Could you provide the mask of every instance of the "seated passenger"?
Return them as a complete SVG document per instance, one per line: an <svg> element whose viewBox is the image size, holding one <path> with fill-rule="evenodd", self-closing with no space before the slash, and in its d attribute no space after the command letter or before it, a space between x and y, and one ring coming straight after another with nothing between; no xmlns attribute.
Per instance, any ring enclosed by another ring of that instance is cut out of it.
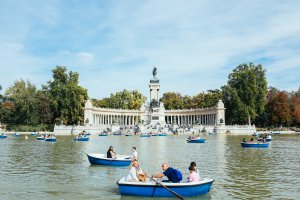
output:
<svg viewBox="0 0 300 200"><path fill-rule="evenodd" d="M200 181L200 177L198 173L196 172L194 167L190 166L189 169L190 174L188 178L188 182L199 182Z"/></svg>
<svg viewBox="0 0 300 200"><path fill-rule="evenodd" d="M129 168L129 170L128 174L125 179L127 181L139 181L139 175L142 174L143 174L143 173L142 169L141 169L139 164L137 160L133 160Z"/></svg>
<svg viewBox="0 0 300 200"><path fill-rule="evenodd" d="M193 167L196 173L198 173L199 177L200 180L200 178L199 171L197 167L195 162L194 161L190 163L190 167Z"/></svg>
<svg viewBox="0 0 300 200"><path fill-rule="evenodd" d="M117 156L115 152L113 150L113 146L110 146L107 152L107 158L116 158Z"/></svg>

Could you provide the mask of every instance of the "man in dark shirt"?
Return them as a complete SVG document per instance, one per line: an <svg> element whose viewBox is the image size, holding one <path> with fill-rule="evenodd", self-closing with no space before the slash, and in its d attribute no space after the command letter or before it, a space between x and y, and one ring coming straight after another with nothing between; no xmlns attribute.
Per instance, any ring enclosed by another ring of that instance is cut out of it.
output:
<svg viewBox="0 0 300 200"><path fill-rule="evenodd" d="M176 173L174 168L169 167L167 163L163 163L162 165L162 169L165 171L163 173L151 176L153 177L151 178L161 178L165 176L169 179L167 180L174 183L179 183L180 181L180 179L179 181Z"/></svg>

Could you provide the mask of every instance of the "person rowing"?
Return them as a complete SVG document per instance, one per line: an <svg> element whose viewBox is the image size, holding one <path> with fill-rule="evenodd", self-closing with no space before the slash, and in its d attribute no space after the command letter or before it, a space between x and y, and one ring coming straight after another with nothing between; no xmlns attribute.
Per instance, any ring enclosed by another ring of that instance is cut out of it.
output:
<svg viewBox="0 0 300 200"><path fill-rule="evenodd" d="M167 163L163 163L162 166L161 166L164 172L160 174L150 176L152 177L150 178L163 178L165 176L169 179L167 180L162 181L164 182L168 182L179 183L182 179L182 173L178 170L174 168L170 167L169 166Z"/></svg>

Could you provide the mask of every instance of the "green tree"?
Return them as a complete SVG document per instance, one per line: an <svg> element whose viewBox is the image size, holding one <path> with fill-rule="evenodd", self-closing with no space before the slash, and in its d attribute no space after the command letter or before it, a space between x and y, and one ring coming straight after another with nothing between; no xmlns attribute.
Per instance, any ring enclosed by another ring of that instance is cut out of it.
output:
<svg viewBox="0 0 300 200"><path fill-rule="evenodd" d="M37 104L38 108L39 122L41 124L52 124L51 121L52 123L53 116L51 108L51 100L50 98L45 91L41 90L40 89L37 93L37 98L38 102Z"/></svg>
<svg viewBox="0 0 300 200"><path fill-rule="evenodd" d="M168 93L164 93L162 98L160 99L164 104L165 109L169 110L174 109L183 109L184 107L183 98L181 94L180 93L170 92L166 92Z"/></svg>
<svg viewBox="0 0 300 200"><path fill-rule="evenodd" d="M48 85L44 87L46 94L50 97L51 101L51 109L53 112L53 122L59 122L63 120L65 124L72 125L70 124L75 124L79 121L83 122L84 112L84 105L86 100L88 99L87 90L80 86L79 85L79 73L70 71L71 72L67 73L67 68L62 66L58 66L52 70L53 74L53 81L48 81Z"/></svg>
<svg viewBox="0 0 300 200"><path fill-rule="evenodd" d="M13 115L15 110L15 106L14 103L10 102L11 101L6 101L6 99L4 95L0 94L0 123L8 123L12 121L13 119ZM0 85L0 90L1 92L2 88Z"/></svg>
<svg viewBox="0 0 300 200"><path fill-rule="evenodd" d="M250 120L254 120L258 115L263 114L265 108L266 102L267 87L267 83L265 75L265 71L261 65L256 66L251 63L249 64L242 64L236 67L233 71L229 76L227 85L222 87L224 95L224 101L226 109L226 115L227 119L232 123L246 123L245 115L248 119L248 123L251 123ZM238 119L238 115L240 115L240 120Z"/></svg>
<svg viewBox="0 0 300 200"><path fill-rule="evenodd" d="M38 124L39 120L38 119L38 109L37 102L38 102L36 97L37 91L36 87L31 83L28 81L26 82L22 80L19 81L16 81L13 86L12 86L6 90L5 95L7 99L7 106L6 108L10 110L13 108L13 120L9 122L11 123L20 124L30 125L34 125Z"/></svg>
<svg viewBox="0 0 300 200"><path fill-rule="evenodd" d="M95 99L92 99L93 105L96 107L108 108L123 109L135 110L139 110L144 102L146 101L146 97L144 97L141 93L136 90L131 91L124 89L124 90L120 92L116 92L115 94L111 94L110 97L107 97L99 100Z"/></svg>

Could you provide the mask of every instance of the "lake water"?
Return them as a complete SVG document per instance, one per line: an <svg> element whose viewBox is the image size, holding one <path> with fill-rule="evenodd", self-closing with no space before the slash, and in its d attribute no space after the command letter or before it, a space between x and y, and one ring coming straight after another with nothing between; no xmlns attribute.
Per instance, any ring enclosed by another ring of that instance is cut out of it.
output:
<svg viewBox="0 0 300 200"><path fill-rule="evenodd" d="M0 200L39 199L51 200L56 199L114 199L118 200L153 199L171 199L169 198L157 198L125 196L120 196L116 181L128 173L128 167L111 167L90 165L85 153L105 153L110 145L114 145L114 150L120 154L131 154L131 147L136 145L141 166L148 174L155 174L161 172L161 163L166 162L173 167L180 169L183 173L184 177L188 177L188 167L191 161L195 161L202 177L207 177L215 180L209 194L187 199L201 199L205 200L218 199L300 199L300 136L294 135L274 135L270 147L266 149L241 148L240 142L244 136L207 135L205 144L189 144L185 142L187 136L173 136L148 138L117 136L100 137L93 134L89 142L74 142L72 136L58 136L58 141L54 143L41 141L37 141L35 136L30 136L26 141L24 137L0 139L0 150L1 154L0 163Z"/></svg>

